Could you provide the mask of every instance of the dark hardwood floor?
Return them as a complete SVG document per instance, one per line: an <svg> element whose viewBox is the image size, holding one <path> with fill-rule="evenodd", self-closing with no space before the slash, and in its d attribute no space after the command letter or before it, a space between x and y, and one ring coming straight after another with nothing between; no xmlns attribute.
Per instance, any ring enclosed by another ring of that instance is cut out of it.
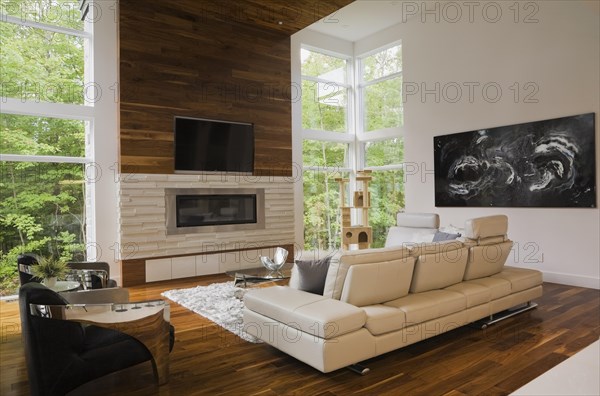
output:
<svg viewBox="0 0 600 396"><path fill-rule="evenodd" d="M157 388L149 362L86 384L72 393L79 395L187 395L218 394L273 395L286 394L319 395L373 394L382 395L507 395L598 339L600 335L600 291L596 290L546 283L538 308L496 324L485 330L463 327L365 362L372 371L363 377L344 369L326 375L265 344L251 344L178 305L171 302L171 321L176 329L176 344L171 354L170 383ZM17 302L0 302L1 331L0 356L1 395L27 395L29 391L20 333ZM220 275L181 281L172 281L130 288L133 301L157 297L165 290L224 281L229 279Z"/></svg>

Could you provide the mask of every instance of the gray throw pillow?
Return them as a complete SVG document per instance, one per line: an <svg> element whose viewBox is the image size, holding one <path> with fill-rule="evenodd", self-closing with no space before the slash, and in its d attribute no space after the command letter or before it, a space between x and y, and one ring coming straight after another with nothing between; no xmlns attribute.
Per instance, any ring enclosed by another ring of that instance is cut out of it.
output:
<svg viewBox="0 0 600 396"><path fill-rule="evenodd" d="M433 241L431 242L438 242L452 240L456 239L462 235L459 233L455 234L438 231L434 234Z"/></svg>
<svg viewBox="0 0 600 396"><path fill-rule="evenodd" d="M298 275L298 289L312 293L322 295L324 290L325 282L331 258L331 256L329 256L319 260L299 260L295 261Z"/></svg>

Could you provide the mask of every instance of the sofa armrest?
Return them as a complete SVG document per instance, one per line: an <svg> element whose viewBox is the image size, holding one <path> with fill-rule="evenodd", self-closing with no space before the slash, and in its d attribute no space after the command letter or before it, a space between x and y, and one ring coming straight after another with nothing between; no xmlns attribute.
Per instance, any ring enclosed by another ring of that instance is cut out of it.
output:
<svg viewBox="0 0 600 396"><path fill-rule="evenodd" d="M366 313L362 309L348 303L284 286L276 286L249 291L244 297L246 309L253 311L273 320L273 326L282 323L301 331L323 339L332 339L336 337L362 328L366 322ZM244 322L244 326L252 325Z"/></svg>

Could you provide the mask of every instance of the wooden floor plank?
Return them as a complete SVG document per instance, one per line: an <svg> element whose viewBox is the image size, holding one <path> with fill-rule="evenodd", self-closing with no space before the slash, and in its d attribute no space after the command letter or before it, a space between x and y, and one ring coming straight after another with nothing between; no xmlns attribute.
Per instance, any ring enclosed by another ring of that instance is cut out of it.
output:
<svg viewBox="0 0 600 396"><path fill-rule="evenodd" d="M248 343L206 319L176 304L171 302L171 320L176 329L176 342L171 358L169 383L160 387L155 385L151 365L147 362L91 382L77 389L73 395L231 395L244 394L265 396L286 394L327 396L355 394L395 395L399 394L460 396L477 394L502 395L508 394L598 339L600 332L600 292L596 290L546 283L543 297L537 300L538 308L481 330L465 326L364 362L372 370L368 375L361 376L344 369L324 374L265 344ZM0 395L27 395L29 391L20 333L20 322L17 302L0 302ZM159 298L162 291L177 288L186 288L229 280L224 274L193 279L163 282L130 288L132 301Z"/></svg>

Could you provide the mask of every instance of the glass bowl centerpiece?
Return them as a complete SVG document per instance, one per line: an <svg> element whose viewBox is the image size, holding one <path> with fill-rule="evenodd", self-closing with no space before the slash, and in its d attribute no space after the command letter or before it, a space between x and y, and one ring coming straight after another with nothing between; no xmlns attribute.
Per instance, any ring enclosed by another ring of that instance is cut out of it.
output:
<svg viewBox="0 0 600 396"><path fill-rule="evenodd" d="M273 272L278 272L285 263L289 252L285 249L280 247L275 248L274 259L265 256L261 256L260 259L264 267Z"/></svg>

